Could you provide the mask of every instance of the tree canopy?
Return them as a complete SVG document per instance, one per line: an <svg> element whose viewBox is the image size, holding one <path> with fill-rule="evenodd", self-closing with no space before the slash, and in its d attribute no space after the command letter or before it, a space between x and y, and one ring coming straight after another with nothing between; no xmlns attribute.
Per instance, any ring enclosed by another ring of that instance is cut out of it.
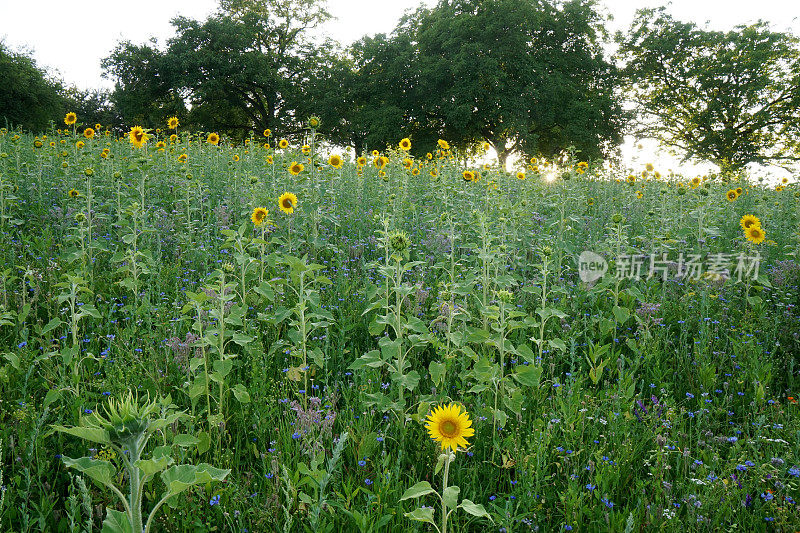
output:
<svg viewBox="0 0 800 533"><path fill-rule="evenodd" d="M11 51L1 40L0 43L0 111L0 125L8 125L36 131L44 130L50 121L61 115L63 107L60 92L62 88L60 83L49 78L44 70L38 67L29 54Z"/></svg>
<svg viewBox="0 0 800 533"><path fill-rule="evenodd" d="M676 21L662 8L639 10L628 33L618 36L620 59L625 62L623 73L628 96L634 101L641 121L636 134L659 139L663 144L683 150L689 157L710 161L720 166L723 171L740 169L749 163L789 165L800 161L800 48L797 37L773 31L763 22L737 27L727 32L704 30L691 23Z"/></svg>

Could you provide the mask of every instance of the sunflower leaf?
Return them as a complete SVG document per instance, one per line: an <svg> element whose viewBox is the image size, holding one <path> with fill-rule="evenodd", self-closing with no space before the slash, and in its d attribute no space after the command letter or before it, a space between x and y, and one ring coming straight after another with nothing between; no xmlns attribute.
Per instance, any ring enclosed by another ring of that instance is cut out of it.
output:
<svg viewBox="0 0 800 533"><path fill-rule="evenodd" d="M429 482L423 481L416 484L405 491L403 495L400 499L400 501L413 498L417 498L434 492L434 490L431 486Z"/></svg>

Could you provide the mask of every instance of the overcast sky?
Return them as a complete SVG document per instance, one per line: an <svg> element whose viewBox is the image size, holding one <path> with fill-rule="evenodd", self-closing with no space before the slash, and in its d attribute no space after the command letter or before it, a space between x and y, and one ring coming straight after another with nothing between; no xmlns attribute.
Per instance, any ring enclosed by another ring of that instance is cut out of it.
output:
<svg viewBox="0 0 800 533"><path fill-rule="evenodd" d="M162 43L174 33L169 22L176 14L200 20L216 10L218 0L140 0L132 1L110 0L0 0L0 39L13 48L26 47L32 51L40 67L45 67L69 84L82 88L113 88L112 82L101 77L100 60L108 55L118 41L127 39L139 44L154 36ZM800 36L800 0L672 0L668 10L678 19L707 25L712 29L729 29L738 24L753 22L760 19L770 22L776 30L789 30ZM335 18L323 27L326 34L346 45L366 34L390 33L404 12L423 3L433 5L436 0L328 0L328 10ZM637 8L664 5L663 0L600 0L605 12L615 19L608 24L611 30L624 29L629 25ZM634 155L629 141L625 159L630 160ZM647 149L644 158L651 158L651 150Z"/></svg>

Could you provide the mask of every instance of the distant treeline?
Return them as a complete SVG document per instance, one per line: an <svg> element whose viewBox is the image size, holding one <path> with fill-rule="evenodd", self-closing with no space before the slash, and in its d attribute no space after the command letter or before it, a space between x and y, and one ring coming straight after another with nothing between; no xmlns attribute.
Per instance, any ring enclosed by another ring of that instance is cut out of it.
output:
<svg viewBox="0 0 800 533"><path fill-rule="evenodd" d="M796 36L774 31L763 21L720 33L675 20L662 8L640 10L628 31L613 36L618 54L609 58L603 47L612 40L593 0L442 0L433 8L420 7L402 17L392 34L364 37L346 49L336 42L318 39L316 29L330 17L322 0L221 0L218 12L202 21L179 17L172 21L176 34L164 44L121 42L102 63L104 75L116 83L113 92L80 91L48 78L27 54L12 52L0 42L0 122L39 132L71 110L87 125L163 127L167 117L178 116L183 129L218 132L236 141L269 130L284 138L301 134L305 118L313 114L321 118L320 131L332 142L359 151L382 149L404 137L412 137L415 152L429 152L440 137L465 154L487 140L497 151L502 164L511 153L554 156L572 147L585 159L612 155L626 133L656 138L692 158L713 162L725 170L738 170L752 162L793 167L800 159L800 50Z"/></svg>

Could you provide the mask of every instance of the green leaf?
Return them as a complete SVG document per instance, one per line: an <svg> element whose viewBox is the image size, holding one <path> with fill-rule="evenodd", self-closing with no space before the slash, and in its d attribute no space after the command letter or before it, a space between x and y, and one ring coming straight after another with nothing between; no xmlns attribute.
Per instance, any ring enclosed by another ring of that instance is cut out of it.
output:
<svg viewBox="0 0 800 533"><path fill-rule="evenodd" d="M59 318L55 318L51 320L47 323L47 324L42 330L41 334L44 335L59 326L63 323Z"/></svg>
<svg viewBox="0 0 800 533"><path fill-rule="evenodd" d="M101 533L133 533L133 528L127 515L123 512L122 512L107 508L107 514L102 526Z"/></svg>
<svg viewBox="0 0 800 533"><path fill-rule="evenodd" d="M4 353L3 356L6 360L8 360L11 365L14 369L19 370L20 368L20 361L19 357L15 354L11 352L7 352L9 353Z"/></svg>
<svg viewBox="0 0 800 533"><path fill-rule="evenodd" d="M443 499L446 506L451 509L457 505L458 501L458 497L461 489L457 486L449 486L444 490Z"/></svg>
<svg viewBox="0 0 800 533"><path fill-rule="evenodd" d="M514 376L519 383L523 385L535 388L539 386L542 373L542 367L534 365L518 365L516 369Z"/></svg>
<svg viewBox="0 0 800 533"><path fill-rule="evenodd" d="M556 339L552 339L548 340L548 344L552 347L558 349L562 351L566 351L567 348L565 343L562 339L558 338L554 338Z"/></svg>
<svg viewBox="0 0 800 533"><path fill-rule="evenodd" d="M405 491L403 495L400 499L400 501L413 498L417 498L434 492L434 490L431 486L429 482L425 481L421 481L416 484Z"/></svg>
<svg viewBox="0 0 800 533"><path fill-rule="evenodd" d="M92 459L91 457L82 457L78 459L72 459L63 455L62 460L65 466L75 469L85 474L102 485L109 485L116 474L116 470L112 464L108 461Z"/></svg>
<svg viewBox="0 0 800 533"><path fill-rule="evenodd" d="M429 370L432 380L437 386L441 386L446 370L445 364L434 361L429 364Z"/></svg>
<svg viewBox="0 0 800 533"><path fill-rule="evenodd" d="M408 513L404 513L404 516L413 520L423 522L434 523L433 519L434 509L430 508L418 508L413 511Z"/></svg>
<svg viewBox="0 0 800 533"><path fill-rule="evenodd" d="M182 447L189 447L197 445L200 442L199 439L191 435L185 434L177 434L173 440L173 444Z"/></svg>
<svg viewBox="0 0 800 533"><path fill-rule="evenodd" d="M77 427L66 427L57 425L53 426L55 430L75 436L91 442L94 442L104 444L110 444L111 442L107 431L99 428Z"/></svg>
<svg viewBox="0 0 800 533"><path fill-rule="evenodd" d="M173 463L172 457L162 456L156 459L139 460L134 463L135 466L145 474L145 476L152 476L159 472L161 472Z"/></svg>
<svg viewBox="0 0 800 533"><path fill-rule="evenodd" d="M176 495L196 485L206 483L213 481L223 481L230 471L215 468L205 463L198 465L185 465L173 466L161 473L161 478L168 489L164 496L169 497Z"/></svg>
<svg viewBox="0 0 800 533"><path fill-rule="evenodd" d="M622 325L627 321L630 316L630 313L628 309L619 306L615 306L612 310L616 320L618 324Z"/></svg>
<svg viewBox="0 0 800 533"><path fill-rule="evenodd" d="M246 404L250 402L250 396L243 384L238 384L233 387L232 391L236 399L242 404Z"/></svg>
<svg viewBox="0 0 800 533"><path fill-rule="evenodd" d="M201 455L207 452L210 448L210 443L211 441L209 432L203 432L199 433L198 438L197 452Z"/></svg>
<svg viewBox="0 0 800 533"><path fill-rule="evenodd" d="M477 504L468 499L464 499L458 507L470 514L477 517L486 517L493 521L490 516L485 509L482 504Z"/></svg>
<svg viewBox="0 0 800 533"><path fill-rule="evenodd" d="M252 342L256 338L251 336L245 335L238 332L234 333L232 338L233 342L243 347Z"/></svg>

